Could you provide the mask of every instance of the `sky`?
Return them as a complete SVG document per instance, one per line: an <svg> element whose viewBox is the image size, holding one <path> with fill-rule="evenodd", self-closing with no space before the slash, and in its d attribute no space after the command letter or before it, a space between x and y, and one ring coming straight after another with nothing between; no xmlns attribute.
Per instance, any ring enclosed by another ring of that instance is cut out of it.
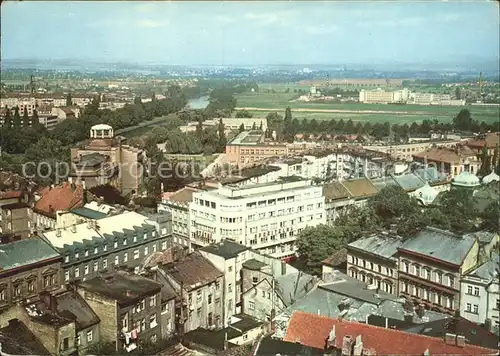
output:
<svg viewBox="0 0 500 356"><path fill-rule="evenodd" d="M164 2L77 2L71 1L1 2L1 54L4 59L78 59L109 62L150 63L187 65L341 64L418 63L426 62L445 63L485 60L496 61L499 55L499 4L495 1L456 2L435 0L426 2L408 1L392 1L348 2L336 1L198 2L192 1Z"/></svg>

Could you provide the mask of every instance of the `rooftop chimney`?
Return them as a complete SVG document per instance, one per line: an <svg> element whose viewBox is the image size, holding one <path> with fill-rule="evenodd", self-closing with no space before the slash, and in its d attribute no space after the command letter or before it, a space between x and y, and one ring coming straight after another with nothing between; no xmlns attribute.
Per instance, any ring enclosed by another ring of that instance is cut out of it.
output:
<svg viewBox="0 0 500 356"><path fill-rule="evenodd" d="M445 340L444 338L445 344L450 345L455 345L456 336L455 334L447 333L445 335Z"/></svg>
<svg viewBox="0 0 500 356"><path fill-rule="evenodd" d="M133 296L133 292L131 290L127 290L126 292L126 296L128 297L132 297Z"/></svg>
<svg viewBox="0 0 500 356"><path fill-rule="evenodd" d="M281 275L286 275L286 263L285 261L281 261Z"/></svg>
<svg viewBox="0 0 500 356"><path fill-rule="evenodd" d="M465 336L461 335L457 335L456 338L456 345L460 347L464 347L465 345Z"/></svg>
<svg viewBox="0 0 500 356"><path fill-rule="evenodd" d="M354 343L353 337L349 335L345 335L343 339L342 346L342 356L351 356L352 354Z"/></svg>
<svg viewBox="0 0 500 356"><path fill-rule="evenodd" d="M361 334L357 336L355 342L353 354L355 356L362 356L363 352L363 347L362 338Z"/></svg>
<svg viewBox="0 0 500 356"><path fill-rule="evenodd" d="M336 329L334 324L327 338L325 346L325 351L331 348L335 348L336 336Z"/></svg>

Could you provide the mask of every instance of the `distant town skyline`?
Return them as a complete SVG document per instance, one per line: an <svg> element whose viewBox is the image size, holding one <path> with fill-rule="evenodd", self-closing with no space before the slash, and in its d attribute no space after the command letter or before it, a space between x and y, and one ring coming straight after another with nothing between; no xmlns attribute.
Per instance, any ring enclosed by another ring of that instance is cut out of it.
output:
<svg viewBox="0 0 500 356"><path fill-rule="evenodd" d="M2 3L1 22L2 44L2 59L33 58L43 60L75 59L110 62L155 63L178 65L254 65L277 64L315 64L342 63L347 64L434 63L460 63L478 61L499 61L499 20L498 3L493 1L461 2L322 2L318 1L260 2L19 2L7 2Z"/></svg>

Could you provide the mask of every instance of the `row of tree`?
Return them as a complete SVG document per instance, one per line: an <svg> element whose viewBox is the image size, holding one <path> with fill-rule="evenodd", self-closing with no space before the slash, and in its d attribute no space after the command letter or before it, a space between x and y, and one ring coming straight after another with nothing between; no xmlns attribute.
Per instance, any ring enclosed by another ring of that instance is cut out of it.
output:
<svg viewBox="0 0 500 356"><path fill-rule="evenodd" d="M466 191L458 190L451 190L442 194L438 204L430 207L422 208L414 197L410 197L400 186L388 186L379 191L364 207L351 209L336 220L334 226L321 225L304 229L300 234L296 242L299 256L310 272L318 274L321 269L321 262L330 255L356 240L389 229L394 229L397 234L403 237L410 236L425 226L432 226L443 229L465 233L484 229L494 232L499 232L500 202L492 201L483 212L476 209L477 203L473 195Z"/></svg>
<svg viewBox="0 0 500 356"><path fill-rule="evenodd" d="M388 122L381 123L377 122L373 123L369 122L363 123L359 122L355 122L351 119L344 121L343 119L337 120L329 120L304 119L300 121L292 116L291 108L286 108L284 117L275 112L269 113L266 117L268 127L270 131L276 131L277 135L277 141L283 139L291 143L297 134L317 134L342 135L368 135L380 140L386 137L390 137L395 142L403 142L407 140L410 135L428 135L431 131L440 132L451 132L455 130L471 132L477 132L500 131L499 123L489 124L484 121L480 123L473 119L468 109L462 109L454 118L452 122L448 123L443 123L436 120L424 120L419 124L414 122L410 125L406 124L391 124ZM247 117L250 113L243 111L240 117Z"/></svg>

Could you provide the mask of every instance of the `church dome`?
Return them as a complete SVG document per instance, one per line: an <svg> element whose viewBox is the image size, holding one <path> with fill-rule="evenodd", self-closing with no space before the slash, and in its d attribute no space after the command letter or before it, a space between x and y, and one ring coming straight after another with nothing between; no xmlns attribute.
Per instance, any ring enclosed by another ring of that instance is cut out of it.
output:
<svg viewBox="0 0 500 356"><path fill-rule="evenodd" d="M427 205L432 203L435 199L439 193L437 190L432 187L427 183L422 187L420 188L415 191L415 195L418 200L421 200L424 205Z"/></svg>
<svg viewBox="0 0 500 356"><path fill-rule="evenodd" d="M480 185L480 181L478 177L471 173L467 171L464 171L454 178L452 182L452 185L456 186L469 187L475 187Z"/></svg>
<svg viewBox="0 0 500 356"><path fill-rule="evenodd" d="M500 181L500 176L496 174L496 173L492 171L491 173L484 177L483 178L482 180L483 184L488 184L495 181Z"/></svg>

